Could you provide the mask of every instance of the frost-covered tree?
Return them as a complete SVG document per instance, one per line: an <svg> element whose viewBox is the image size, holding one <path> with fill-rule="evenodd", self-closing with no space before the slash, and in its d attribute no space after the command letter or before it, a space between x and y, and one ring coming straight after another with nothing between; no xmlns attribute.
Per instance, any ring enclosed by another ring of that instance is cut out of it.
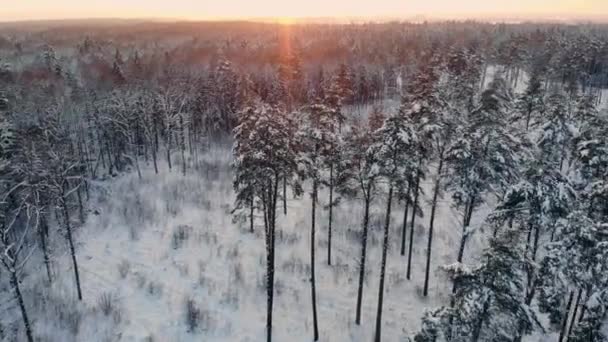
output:
<svg viewBox="0 0 608 342"><path fill-rule="evenodd" d="M590 296L585 305L586 311L585 310L586 315L584 317L581 313L580 321L574 329L569 337L568 341L577 342L602 342L607 340L608 338L602 329L605 323L607 313L606 292L601 293L595 293L594 295Z"/></svg>
<svg viewBox="0 0 608 342"><path fill-rule="evenodd" d="M299 172L304 180L309 180L312 182L311 199L311 240L310 253L311 275L311 289L313 320L313 337L316 342L319 338L317 314L316 295L315 269L316 219L316 208L318 200L318 195L319 187L326 183L323 174L325 167L329 163L324 159L331 156L335 147L334 142L328 135L332 135L335 130L334 123L325 106L319 104L311 106L308 110L308 116L301 126L297 136L300 145L298 162L299 166ZM333 183L333 173L329 179L330 189L330 202ZM332 256L329 248L328 253L328 259ZM331 217L330 219L330 230L331 228ZM331 232L329 238L331 242Z"/></svg>
<svg viewBox="0 0 608 342"><path fill-rule="evenodd" d="M578 134L574 137L572 146L573 166L576 175L574 179L578 188L584 204L587 208L588 215L598 220L604 220L608 215L608 184L606 180L608 176L608 143L604 137L608 134L608 119L598 113L594 106L590 105L583 100L576 113L579 123Z"/></svg>
<svg viewBox="0 0 608 342"><path fill-rule="evenodd" d="M365 265L367 254L367 242L369 226L370 206L375 196L377 189L377 182L380 175L379 161L376 154L370 147L374 144L376 136L370 131L369 127L362 125L355 125L345 138L346 144L344 155L343 162L339 164L339 174L341 178L340 182L341 186L339 190L347 196L362 198L364 203L364 213L362 225L361 242L361 256L358 264L359 269L357 299L355 322L359 325L361 322L361 312L363 293L363 288L365 273Z"/></svg>
<svg viewBox="0 0 608 342"><path fill-rule="evenodd" d="M232 63L228 59L223 59L219 61L211 79L212 83L209 90L213 95L213 109L216 116L214 121L219 129L228 130L236 125L237 119L237 114L243 100L241 94L238 90L241 89L242 82Z"/></svg>
<svg viewBox="0 0 608 342"><path fill-rule="evenodd" d="M27 237L30 229L37 228L33 222L36 214L35 209L27 206L23 197L18 195L23 183L11 173L13 150L15 146L15 138L12 124L0 109L0 241L0 262L10 277L10 284L20 309L23 322L28 342L34 342L31 324L25 304L21 287L21 276L32 247L28 243Z"/></svg>
<svg viewBox="0 0 608 342"><path fill-rule="evenodd" d="M520 233L513 230L506 230L498 236L491 239L490 244L481 257L481 263L471 269L458 263L445 267L459 285L453 296L453 306L429 312L424 317L421 330L414 338L415 342L466 341L512 341L517 338L521 328L524 333L529 333L541 326L534 312L525 302L526 270L529 266L521 240Z"/></svg>
<svg viewBox="0 0 608 342"><path fill-rule="evenodd" d="M385 274L387 259L387 255L389 243L390 221L394 189L403 189L416 168L417 160L415 153L416 139L416 134L409 122L399 113L387 118L382 127L373 133L377 138L378 142L371 146L370 151L375 154L379 164L381 176L387 182L388 190L382 249L382 256L380 268L380 275L378 301L375 331L375 342L381 341L381 332Z"/></svg>
<svg viewBox="0 0 608 342"><path fill-rule="evenodd" d="M483 63L482 56L471 47L458 47L452 49L446 57L445 65L446 77L446 85L449 91L447 95L450 103L452 103L463 112L471 112L475 107L476 101L479 91L479 86L481 82L481 74Z"/></svg>
<svg viewBox="0 0 608 342"><path fill-rule="evenodd" d="M540 309L549 313L554 323L561 322L560 336L569 336L575 331L576 321L584 318L589 306L593 307L597 306L593 301L597 301L605 292L608 287L608 224L594 222L585 211L574 211L565 219L558 222L555 241L547 246L547 252L542 262L540 288ZM571 298L567 304L563 301L567 293L576 289L577 294L573 305ZM591 333L592 327L586 326L587 334ZM571 322L566 320L572 315ZM581 302L583 307L579 309ZM572 310L572 314L568 313Z"/></svg>
<svg viewBox="0 0 608 342"><path fill-rule="evenodd" d="M543 113L543 123L540 128L540 134L541 136L537 142L538 146L542 152L541 158L547 163L551 163L556 164L561 172L564 161L570 161L570 147L577 130L569 114L567 107L567 100L564 95L558 93L550 95L547 100L545 113Z"/></svg>
<svg viewBox="0 0 608 342"><path fill-rule="evenodd" d="M328 188L329 198L327 206L328 212L328 231L327 264L331 265L332 255L333 210L340 200L339 193L335 189L340 187L339 181L342 179L338 174L339 168L338 166L341 162L344 143L342 136L338 131L340 124L340 118L336 108L329 106L319 99L307 109L310 113L309 122L313 127L318 137L318 141L320 169L319 185L323 185Z"/></svg>
<svg viewBox="0 0 608 342"><path fill-rule="evenodd" d="M415 170L412 174L411 186L407 192L412 196L411 205L412 211L410 223L410 234L408 252L408 257L406 277L411 279L411 270L413 250L413 240L416 216L422 215L419 205L419 199L422 193L422 182L425 178L428 170L427 165L430 161L433 153L432 149L440 127L438 123L446 108L445 102L439 89L440 70L440 61L437 56L430 55L425 63L421 66L413 80L408 86L407 94L404 98L399 112L409 120L417 137L413 151L417 159ZM409 196L406 196L406 208L410 207L409 202ZM403 216L407 217L407 213Z"/></svg>
<svg viewBox="0 0 608 342"><path fill-rule="evenodd" d="M64 147L56 150L49 151L50 167L49 186L55 198L57 210L61 210L66 239L68 243L69 247L78 299L82 301L82 295L81 282L74 238L74 226L71 217L71 195L77 193L83 185L83 168L80 162L76 157L62 151L66 151L70 142L65 132L60 129L56 119L51 119L48 123L47 129L53 131L54 136L60 138L55 143L56 148L60 146Z"/></svg>
<svg viewBox="0 0 608 342"><path fill-rule="evenodd" d="M263 211L265 231L266 261L267 315L266 317L267 341L272 341L272 318L274 295L275 253L276 216L279 193L280 181L284 178L293 178L297 169L297 154L298 148L295 144L295 125L292 118L275 106L270 106L266 104L258 104L254 107L244 110L245 116L241 118L241 123L234 129L235 141L233 151L235 158L233 165L235 172L234 188L237 194L237 207L240 200L250 200L252 193L259 199Z"/></svg>
<svg viewBox="0 0 608 342"><path fill-rule="evenodd" d="M513 131L508 124L508 119L511 109L512 95L506 83L501 77L496 77L482 95L479 107L470 114L461 130L461 135L457 137L447 152L447 158L449 174L446 186L452 193L454 205L463 215L462 236L457 258L457 262L462 262L467 240L471 233L470 225L475 209L484 202L486 194L500 193L517 175L523 144L522 138L517 131Z"/></svg>
<svg viewBox="0 0 608 342"><path fill-rule="evenodd" d="M530 78L528 81L527 86L523 94L519 95L515 104L517 111L515 114L515 120L524 120L526 130L529 130L531 124L535 124L536 122L545 110L544 87L541 80L540 71L535 68L532 73Z"/></svg>

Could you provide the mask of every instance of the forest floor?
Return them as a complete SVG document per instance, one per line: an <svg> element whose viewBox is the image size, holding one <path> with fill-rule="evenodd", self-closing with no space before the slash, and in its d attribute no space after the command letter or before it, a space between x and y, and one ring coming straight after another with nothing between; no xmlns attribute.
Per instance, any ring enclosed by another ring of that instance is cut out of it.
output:
<svg viewBox="0 0 608 342"><path fill-rule="evenodd" d="M141 180L135 172L94 184L89 217L78 233L77 251L80 262L85 306L96 307L108 296L120 314L116 330L120 341L263 341L265 334L265 254L262 220L258 216L254 234L250 233L247 223L233 223L231 211L234 203L230 165L232 158L229 146L215 146L205 153L195 167L191 162L184 177L179 166L171 171L164 167L156 175L152 167L143 167ZM377 301L385 195L381 194L375 200L371 220L361 326L354 324L356 300L358 263L361 251L359 238L363 213L361 201L354 199L345 200L335 209L332 256L332 266L327 266L327 212L320 209L317 218L317 292L321 341L372 341ZM403 223L403 203L396 204L393 209L383 320L383 336L386 341L404 341L419 328L421 318L425 310L447 303L451 285L439 266L454 263L459 243L461 219L446 199L440 202L433 245L430 293L428 298L421 296L424 278L428 217L418 218L414 236L412 274L411 280L406 279L407 256L400 256L401 227ZM312 321L310 291L310 198L306 195L298 199L288 196L286 216L279 210L276 264L276 289L274 334L276 341L310 341L312 336ZM186 304L191 299L200 311L200 324L196 331L189 331L186 321ZM72 275L67 255L59 266L64 290L69 288ZM468 261L476 257L481 242L473 238L467 249ZM422 206L427 210L430 192L428 188ZM328 201L323 192L320 196L321 206Z"/></svg>

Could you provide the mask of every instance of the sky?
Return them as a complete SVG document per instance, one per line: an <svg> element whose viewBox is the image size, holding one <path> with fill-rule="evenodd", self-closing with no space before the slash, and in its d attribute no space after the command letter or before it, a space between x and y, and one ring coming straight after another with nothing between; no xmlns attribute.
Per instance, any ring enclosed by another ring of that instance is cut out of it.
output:
<svg viewBox="0 0 608 342"><path fill-rule="evenodd" d="M103 18L160 18L205 20L229 19L270 18L333 17L339 18L354 17L379 17L404 18L416 15L458 17L493 15L491 16L509 15L548 16L552 15L586 17L599 17L608 16L608 0L296 0L114 0L0 0L0 21L33 20L44 19Z"/></svg>

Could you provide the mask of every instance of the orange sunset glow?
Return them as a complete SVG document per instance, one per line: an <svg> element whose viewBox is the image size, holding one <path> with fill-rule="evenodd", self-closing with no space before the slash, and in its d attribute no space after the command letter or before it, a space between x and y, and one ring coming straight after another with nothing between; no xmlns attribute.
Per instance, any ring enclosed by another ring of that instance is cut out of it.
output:
<svg viewBox="0 0 608 342"><path fill-rule="evenodd" d="M117 0L95 1L60 0L55 1L39 0L4 1L0 20L60 19L67 18L158 18L207 20L230 19L275 18L282 23L291 23L295 18L310 17L367 17L388 17L395 18L419 15L446 17L478 17L504 15L539 16L560 16L595 17L608 15L608 1L602 0L513 0L509 1L497 0L396 0L358 1L340 0L333 1L313 0L300 2L277 0L261 0L257 1L241 0L212 1L208 0L176 0L172 1L150 0Z"/></svg>

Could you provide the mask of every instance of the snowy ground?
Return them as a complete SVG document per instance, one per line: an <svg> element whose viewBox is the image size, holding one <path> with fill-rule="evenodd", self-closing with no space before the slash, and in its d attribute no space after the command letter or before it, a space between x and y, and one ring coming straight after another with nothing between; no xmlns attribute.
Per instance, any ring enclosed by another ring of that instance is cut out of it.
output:
<svg viewBox="0 0 608 342"><path fill-rule="evenodd" d="M196 170L192 164L185 177L178 168L170 172L164 167L157 176L151 167L144 168L142 180L134 173L94 184L89 217L78 233L77 251L81 269L84 303L76 305L70 260L67 255L59 256L55 272L60 278L51 289L36 289L47 297L61 297L63 307L82 307L83 317L72 335L63 322L47 309L42 319L33 312L35 333L49 341L159 341L263 341L265 334L265 293L263 285L265 270L265 251L260 219L255 234L248 233L248 226L233 223L231 212L234 198L230 168L231 154L229 146L215 146L205 153ZM318 306L321 341L370 341L373 333L378 287L382 214L385 198L380 196L373 212L361 326L354 325L362 209L357 200L343 202L335 211L333 265L326 266L327 213L321 210L318 216L317 257ZM388 259L384 314L383 336L386 341L406 341L408 335L416 331L425 310L446 302L450 287L438 266L454 262L460 236L460 218L450 209L448 199L441 204L437 221L432 260L433 270L429 298L422 297L428 218L418 219L414 244L413 279L405 280L406 257L398 255L403 212L403 204L395 205L391 228L391 246ZM274 334L276 341L311 341L312 329L309 272L310 207L309 196L288 200L288 216L279 213ZM190 298L201 311L201 324L197 331L189 332L185 319L185 304ZM112 307L104 313L102 302L109 298ZM468 252L478 249L479 241L473 239Z"/></svg>

